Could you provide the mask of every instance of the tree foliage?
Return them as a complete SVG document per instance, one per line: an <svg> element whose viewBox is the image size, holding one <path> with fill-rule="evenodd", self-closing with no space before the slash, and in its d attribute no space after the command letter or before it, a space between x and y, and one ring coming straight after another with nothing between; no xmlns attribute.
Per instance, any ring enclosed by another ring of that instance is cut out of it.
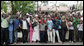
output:
<svg viewBox="0 0 84 46"><path fill-rule="evenodd" d="M14 7L14 8L13 12L15 10L14 14L15 13L18 11L21 11L23 13L27 13L31 12L34 13L34 2L32 1L14 1L14 5L13 3Z"/></svg>
<svg viewBox="0 0 84 46"><path fill-rule="evenodd" d="M32 1L11 1L11 3L10 1L11 5L13 13L14 14L16 14L17 11L21 11L23 13L27 13L31 12L34 13L34 7L35 3ZM0 3L2 4L1 7L3 9L7 9L6 6L6 4L2 2ZM3 10L6 12L8 10Z"/></svg>
<svg viewBox="0 0 84 46"><path fill-rule="evenodd" d="M4 10L5 13L7 13L6 3L3 1L1 1L1 10Z"/></svg>

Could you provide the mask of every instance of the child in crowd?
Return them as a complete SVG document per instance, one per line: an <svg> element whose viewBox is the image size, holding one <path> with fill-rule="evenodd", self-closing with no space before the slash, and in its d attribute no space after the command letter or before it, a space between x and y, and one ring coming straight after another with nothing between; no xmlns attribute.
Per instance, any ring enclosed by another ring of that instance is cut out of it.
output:
<svg viewBox="0 0 84 46"><path fill-rule="evenodd" d="M82 41L83 39L83 24L82 20L80 20L80 24L77 25L78 33L77 32L78 36L78 41Z"/></svg>

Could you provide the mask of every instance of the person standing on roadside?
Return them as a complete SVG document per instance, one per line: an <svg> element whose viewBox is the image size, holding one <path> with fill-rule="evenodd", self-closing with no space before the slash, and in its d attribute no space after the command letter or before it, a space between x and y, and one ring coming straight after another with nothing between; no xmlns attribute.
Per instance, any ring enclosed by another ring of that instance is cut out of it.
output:
<svg viewBox="0 0 84 46"><path fill-rule="evenodd" d="M26 20L26 16L24 15L22 20L21 21L20 26L21 24L22 34L22 39L23 43L27 42L28 35L29 31L29 26L30 28L28 21ZM29 42L29 41L28 40L28 42Z"/></svg>
<svg viewBox="0 0 84 46"><path fill-rule="evenodd" d="M48 27L47 32L48 38L48 42L52 42L52 35L53 23L50 17L48 17L47 24Z"/></svg>
<svg viewBox="0 0 84 46"><path fill-rule="evenodd" d="M4 44L8 44L8 40L9 36L8 38L9 34L8 27L9 26L8 22L11 16L9 15L3 14L1 17L1 40L2 42L0 43ZM7 18L7 16L8 16L8 17Z"/></svg>
<svg viewBox="0 0 84 46"><path fill-rule="evenodd" d="M29 28L29 35L30 43L32 43L32 39L33 33L34 30L32 26L33 22L33 20L31 16L30 19L31 21L29 23L30 28L29 26L30 30Z"/></svg>
<svg viewBox="0 0 84 46"><path fill-rule="evenodd" d="M14 23L13 16L12 16L9 21L9 29L8 27L9 31L9 39L11 45L13 42L13 33L14 29L13 31L14 27Z"/></svg>

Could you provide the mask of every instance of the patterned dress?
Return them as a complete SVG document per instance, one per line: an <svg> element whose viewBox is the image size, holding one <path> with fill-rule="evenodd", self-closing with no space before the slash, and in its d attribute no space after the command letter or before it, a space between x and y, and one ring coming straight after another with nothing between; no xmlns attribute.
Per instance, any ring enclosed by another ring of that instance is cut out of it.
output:
<svg viewBox="0 0 84 46"><path fill-rule="evenodd" d="M29 36L30 42L32 42L33 30L31 22L29 25L30 25L30 31Z"/></svg>

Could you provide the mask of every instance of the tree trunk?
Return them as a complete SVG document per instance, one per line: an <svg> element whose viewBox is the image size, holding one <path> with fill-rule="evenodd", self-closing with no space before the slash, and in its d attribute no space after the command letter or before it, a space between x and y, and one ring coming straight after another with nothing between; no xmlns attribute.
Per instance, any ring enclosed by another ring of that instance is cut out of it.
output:
<svg viewBox="0 0 84 46"><path fill-rule="evenodd" d="M37 14L38 12L38 0L37 2Z"/></svg>

